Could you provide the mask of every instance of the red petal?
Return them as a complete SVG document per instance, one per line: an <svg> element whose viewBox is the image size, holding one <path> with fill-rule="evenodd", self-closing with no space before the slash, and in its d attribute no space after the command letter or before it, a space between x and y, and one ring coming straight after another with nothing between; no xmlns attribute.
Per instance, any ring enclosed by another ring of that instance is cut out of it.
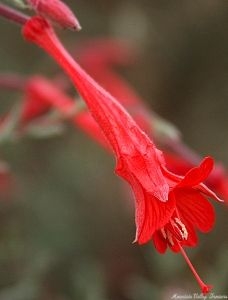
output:
<svg viewBox="0 0 228 300"><path fill-rule="evenodd" d="M214 208L206 198L198 191L191 189L177 189L175 192L176 200L176 204L181 216L186 219L189 224L197 228L203 232L207 232L211 230L214 224L215 218Z"/></svg>
<svg viewBox="0 0 228 300"><path fill-rule="evenodd" d="M184 223L188 233L188 237L186 241L185 240L181 242L181 245L183 245L187 246L192 247L196 246L198 242L198 238L195 231L194 226L189 222L188 221L185 216L180 215L182 216L181 219L183 223Z"/></svg>
<svg viewBox="0 0 228 300"><path fill-rule="evenodd" d="M138 188L135 183L133 188L136 198L136 213L135 217L136 227L136 235L135 239L139 244L143 244L149 241L156 230L161 229L170 219L172 215L175 208L175 201L174 197L170 197L167 202L161 202L151 194L145 193L143 189L138 184Z"/></svg>
<svg viewBox="0 0 228 300"><path fill-rule="evenodd" d="M195 167L188 171L186 175L185 175L183 179L178 185L180 187L192 187L197 185L203 182L209 175L213 168L214 164L214 160L210 157L206 157L201 163L198 167Z"/></svg>
<svg viewBox="0 0 228 300"><path fill-rule="evenodd" d="M152 239L155 247L158 252L162 254L166 252L167 246L167 242L162 235L160 231L156 231L153 236Z"/></svg>

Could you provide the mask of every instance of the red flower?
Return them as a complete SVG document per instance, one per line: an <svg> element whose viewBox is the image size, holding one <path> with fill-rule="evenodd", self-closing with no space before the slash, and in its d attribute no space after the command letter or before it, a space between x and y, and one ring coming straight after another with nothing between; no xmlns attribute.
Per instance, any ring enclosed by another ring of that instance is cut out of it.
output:
<svg viewBox="0 0 228 300"><path fill-rule="evenodd" d="M116 173L130 183L134 192L136 201L136 234L135 241L141 244L153 239L155 246L159 252L165 252L167 245L174 251L181 251L194 274L203 292L207 293L210 289L199 277L181 246L195 246L197 242L195 231L197 229L206 232L212 228L214 221L214 210L204 196L208 196L219 200L217 196L201 182L207 178L213 167L213 159L208 157L197 167L191 169L184 177L173 174L167 170L162 154L155 146L153 142L139 127L131 117L117 101L106 91L102 88L79 66L68 53L58 39L50 25L40 17L35 17L28 21L22 30L26 39L40 46L56 60L70 77L90 110L92 115L100 127L116 155Z"/></svg>
<svg viewBox="0 0 228 300"><path fill-rule="evenodd" d="M64 28L67 28L75 30L79 30L82 28L81 27L77 19L73 13L70 9L66 4L59 0L27 0L27 3L39 14L53 21L57 24Z"/></svg>
<svg viewBox="0 0 228 300"><path fill-rule="evenodd" d="M87 109L78 110L78 103L70 97L53 82L41 76L34 76L29 79L26 85L26 99L23 111L22 118L23 121L28 121L52 108L56 109L65 117L70 119L73 123L79 127L90 136L97 141L106 148L110 149L102 132L97 124L94 120L90 113Z"/></svg>
<svg viewBox="0 0 228 300"><path fill-rule="evenodd" d="M49 110L51 105L48 102L41 98L37 99L37 98L34 94L30 92L30 84L31 80L30 79L27 83L26 81L25 90L25 98L23 102L23 104L20 121L21 121L22 125L26 125L27 123L44 114Z"/></svg>

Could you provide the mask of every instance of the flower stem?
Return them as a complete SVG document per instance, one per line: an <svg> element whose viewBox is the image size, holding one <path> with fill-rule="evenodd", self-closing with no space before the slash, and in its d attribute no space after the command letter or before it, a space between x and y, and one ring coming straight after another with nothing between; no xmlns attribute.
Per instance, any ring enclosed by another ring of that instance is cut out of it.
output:
<svg viewBox="0 0 228 300"><path fill-rule="evenodd" d="M22 13L4 4L0 4L0 16L4 18L20 25L24 25L29 19L30 17L25 14Z"/></svg>

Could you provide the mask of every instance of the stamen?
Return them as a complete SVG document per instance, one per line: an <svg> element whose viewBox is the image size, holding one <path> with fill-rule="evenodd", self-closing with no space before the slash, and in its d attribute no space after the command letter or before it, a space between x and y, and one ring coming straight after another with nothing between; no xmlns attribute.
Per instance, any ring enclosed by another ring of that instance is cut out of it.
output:
<svg viewBox="0 0 228 300"><path fill-rule="evenodd" d="M188 236L188 232L185 226L181 221L179 218L175 218L175 222L181 227L181 232L183 239L187 240ZM175 226L177 226L176 223Z"/></svg>
<svg viewBox="0 0 228 300"><path fill-rule="evenodd" d="M167 226L167 230L169 230L175 238L176 239L179 241L182 241L183 239L183 234L181 230L178 225L177 225L173 219L171 219Z"/></svg>
<svg viewBox="0 0 228 300"><path fill-rule="evenodd" d="M165 231L164 227L160 229L161 232L163 237L165 238L163 239L167 239L167 235Z"/></svg>
<svg viewBox="0 0 228 300"><path fill-rule="evenodd" d="M211 285L208 285L204 283L198 274L191 262L186 253L180 244L179 242L178 244L180 248L180 250L185 260L190 268L198 283L200 287L203 294L205 295L211 291L212 287Z"/></svg>
<svg viewBox="0 0 228 300"><path fill-rule="evenodd" d="M174 218L176 219L171 219L169 223L166 225L167 229L171 232L176 239L180 241L187 240L188 236L188 232L185 226L180 220L179 218Z"/></svg>

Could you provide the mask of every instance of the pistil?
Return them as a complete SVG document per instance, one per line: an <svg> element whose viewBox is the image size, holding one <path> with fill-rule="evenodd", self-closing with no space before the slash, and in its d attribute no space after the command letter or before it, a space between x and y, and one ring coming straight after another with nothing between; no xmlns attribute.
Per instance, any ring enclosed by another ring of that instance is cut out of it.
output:
<svg viewBox="0 0 228 300"><path fill-rule="evenodd" d="M203 294L205 295L211 291L212 287L211 285L208 285L204 283L198 274L196 270L192 264L186 253L180 244L179 242L178 244L180 248L181 253L183 256L185 260L190 268L198 283L200 287Z"/></svg>

